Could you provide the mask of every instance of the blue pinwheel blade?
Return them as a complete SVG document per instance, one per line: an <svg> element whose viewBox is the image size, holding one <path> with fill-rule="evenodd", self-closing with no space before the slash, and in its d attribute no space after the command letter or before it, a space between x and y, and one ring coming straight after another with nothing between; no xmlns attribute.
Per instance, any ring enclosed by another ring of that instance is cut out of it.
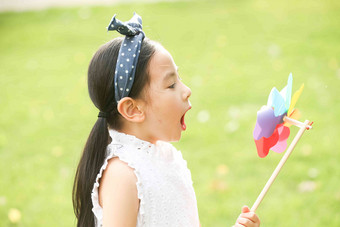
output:
<svg viewBox="0 0 340 227"><path fill-rule="evenodd" d="M293 78L292 77L292 73L289 74L291 75L289 75L287 84L280 92L281 96L284 98L285 102L285 108L287 112L290 106L291 101L292 87L292 82Z"/></svg>
<svg viewBox="0 0 340 227"><path fill-rule="evenodd" d="M285 107L285 100L277 89L274 87L271 91L269 96L268 99L267 106L269 106L273 108L274 109L274 113L275 117L282 115L287 111Z"/></svg>

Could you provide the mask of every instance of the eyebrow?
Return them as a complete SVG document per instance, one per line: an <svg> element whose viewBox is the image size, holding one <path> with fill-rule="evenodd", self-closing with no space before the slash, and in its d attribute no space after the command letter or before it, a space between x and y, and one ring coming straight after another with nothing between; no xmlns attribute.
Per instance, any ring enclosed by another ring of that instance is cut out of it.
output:
<svg viewBox="0 0 340 227"><path fill-rule="evenodd" d="M167 81L169 79L174 76L176 76L176 73L173 71L169 72L168 72L164 78L163 81ZM177 73L179 69L179 68L177 65L176 67Z"/></svg>

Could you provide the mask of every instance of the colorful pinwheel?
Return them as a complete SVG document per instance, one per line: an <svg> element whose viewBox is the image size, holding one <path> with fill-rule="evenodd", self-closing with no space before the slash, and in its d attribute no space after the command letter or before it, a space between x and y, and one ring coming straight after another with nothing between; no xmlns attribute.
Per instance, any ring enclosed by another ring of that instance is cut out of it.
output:
<svg viewBox="0 0 340 227"><path fill-rule="evenodd" d="M294 109L296 103L304 87L304 84L302 84L299 90L295 92L292 100L291 101L292 85L293 79L291 73L288 78L288 82L286 86L279 92L274 86L272 89L268 98L267 105L262 107L257 113L257 120L253 134L259 157L263 158L267 156L270 150L280 153L286 149L287 145L287 140L290 134L290 130L289 128L291 124L287 123L284 123L284 117L288 116L290 118L297 118L299 114L297 109Z"/></svg>
<svg viewBox="0 0 340 227"><path fill-rule="evenodd" d="M312 121L311 123L307 120L303 123L296 120L299 114L298 110L294 108L297 101L302 92L304 85L302 84L299 90L295 92L291 101L292 83L292 75L290 74L288 78L288 84L280 92L274 87L271 91L268 100L267 105L262 107L257 113L257 120L253 134L258 154L262 158L267 156L270 150L280 153L286 150L287 144L287 140L290 134L290 130L289 128L292 124L300 128L293 140L269 179L251 209L254 213L261 202L276 178L285 163L306 129L311 129Z"/></svg>

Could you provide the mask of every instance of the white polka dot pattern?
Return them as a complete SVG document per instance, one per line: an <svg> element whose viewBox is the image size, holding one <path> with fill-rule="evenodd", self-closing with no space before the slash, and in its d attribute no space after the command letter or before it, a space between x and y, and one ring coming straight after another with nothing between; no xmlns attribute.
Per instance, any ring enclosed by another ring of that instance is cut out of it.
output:
<svg viewBox="0 0 340 227"><path fill-rule="evenodd" d="M115 86L115 99L117 103L122 98L128 96L133 84L135 76L136 67L138 60L143 38L144 40L145 35L142 29L142 19L138 14L134 13L133 17L127 22L122 22L116 19L116 15L114 15L108 27L108 30L115 30L126 36L120 48L118 57L116 65L120 67L116 67L114 82Z"/></svg>

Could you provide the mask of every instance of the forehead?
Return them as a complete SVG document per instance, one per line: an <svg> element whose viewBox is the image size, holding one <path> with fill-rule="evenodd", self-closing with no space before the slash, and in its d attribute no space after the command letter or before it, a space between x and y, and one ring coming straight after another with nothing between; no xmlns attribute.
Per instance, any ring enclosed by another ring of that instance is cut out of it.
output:
<svg viewBox="0 0 340 227"><path fill-rule="evenodd" d="M177 67L171 55L165 48L160 45L156 45L156 50L150 61L149 66L149 70L150 80L151 84L154 83L162 82L168 74L175 73L177 72Z"/></svg>

